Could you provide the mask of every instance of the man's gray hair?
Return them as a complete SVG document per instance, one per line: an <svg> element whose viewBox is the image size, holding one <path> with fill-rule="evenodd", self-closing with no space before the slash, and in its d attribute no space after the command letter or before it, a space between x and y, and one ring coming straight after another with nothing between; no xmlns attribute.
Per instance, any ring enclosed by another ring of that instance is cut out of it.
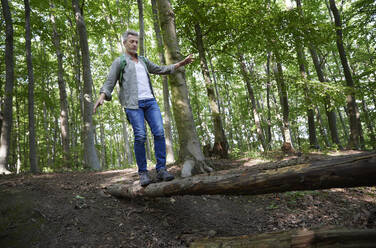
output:
<svg viewBox="0 0 376 248"><path fill-rule="evenodd" d="M139 35L137 31L132 30L128 30L124 32L122 36L123 42L126 42L129 35L137 36L138 37Z"/></svg>

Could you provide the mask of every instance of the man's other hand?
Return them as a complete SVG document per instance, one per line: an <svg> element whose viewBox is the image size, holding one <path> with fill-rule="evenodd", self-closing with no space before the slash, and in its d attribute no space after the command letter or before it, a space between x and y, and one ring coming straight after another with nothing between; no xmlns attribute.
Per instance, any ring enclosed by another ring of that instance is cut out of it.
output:
<svg viewBox="0 0 376 248"><path fill-rule="evenodd" d="M97 108L102 105L103 105L105 97L105 94L103 93L101 93L100 97L99 97L94 106L93 111L95 114L97 109Z"/></svg>

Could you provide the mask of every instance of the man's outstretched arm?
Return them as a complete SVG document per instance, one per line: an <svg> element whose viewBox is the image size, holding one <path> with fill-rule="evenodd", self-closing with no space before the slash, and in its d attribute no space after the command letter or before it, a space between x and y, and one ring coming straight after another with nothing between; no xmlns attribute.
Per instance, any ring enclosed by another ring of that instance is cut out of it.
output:
<svg viewBox="0 0 376 248"><path fill-rule="evenodd" d="M169 74L174 73L177 69L190 63L193 61L193 55L191 54L188 56L183 60L175 64L168 65L164 66L157 65L152 62L146 58L145 63L147 67L149 73L154 74Z"/></svg>
<svg viewBox="0 0 376 248"><path fill-rule="evenodd" d="M175 64L175 70L179 68L188 64L192 63L194 59L192 54L189 55L183 60Z"/></svg>

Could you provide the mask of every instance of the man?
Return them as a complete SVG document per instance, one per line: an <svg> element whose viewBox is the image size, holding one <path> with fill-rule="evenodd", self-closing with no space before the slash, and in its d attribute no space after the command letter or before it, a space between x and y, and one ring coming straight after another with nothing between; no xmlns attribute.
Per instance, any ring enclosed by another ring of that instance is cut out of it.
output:
<svg viewBox="0 0 376 248"><path fill-rule="evenodd" d="M154 145L156 161L157 179L161 181L170 181L175 177L166 170L166 148L162 118L160 110L155 98L149 75L149 73L156 74L170 74L180 67L193 62L192 54L176 64L165 66L158 66L151 62L146 58L137 55L138 41L138 33L129 29L123 35L123 43L126 50L125 55L126 64L123 70L122 77L119 81L120 85L119 99L126 112L128 119L132 126L134 134L134 148L140 181L141 186L145 187L151 183L147 168L145 148L146 134L144 118L148 123L154 138ZM104 103L104 100L111 100L111 94L116 83L120 75L121 59L119 56L112 64L106 81L100 90L100 96L94 106L94 114L98 107Z"/></svg>

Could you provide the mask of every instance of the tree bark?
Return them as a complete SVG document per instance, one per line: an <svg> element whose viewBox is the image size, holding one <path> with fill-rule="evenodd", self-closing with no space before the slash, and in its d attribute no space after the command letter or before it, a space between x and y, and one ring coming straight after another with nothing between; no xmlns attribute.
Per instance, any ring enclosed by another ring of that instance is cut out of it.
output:
<svg viewBox="0 0 376 248"><path fill-rule="evenodd" d="M280 62L279 54L275 52L276 64L274 70L275 75L279 90L279 95L282 111L283 119L283 123L284 143L282 147L283 147L291 152L294 152L294 150L291 138L291 134L289 128L290 128L289 119L289 107L287 91L286 85L284 79L283 73L282 66Z"/></svg>
<svg viewBox="0 0 376 248"><path fill-rule="evenodd" d="M272 53L268 52L266 65L267 83L267 112L267 130L266 135L267 133L267 138L266 142L268 150L271 149L272 134L271 129L271 115L270 96L271 87L270 76L270 60L271 54Z"/></svg>
<svg viewBox="0 0 376 248"><path fill-rule="evenodd" d="M342 115L340 108L337 108L337 111L339 118L343 131L344 132L345 140L348 140L349 136L348 135L348 130L344 121Z"/></svg>
<svg viewBox="0 0 376 248"><path fill-rule="evenodd" d="M348 145L348 148L353 148L358 149L360 143L359 139L360 137L359 130L359 126L358 122L360 122L359 118L356 113L357 108L356 104L355 93L355 89L353 80L349 66L344 47L343 43L342 30L342 25L341 18L335 3L335 0L329 0L331 10L333 14L335 22L336 32L336 42L338 50L346 81L346 83L350 90L346 98L347 105L349 113L350 125L350 137Z"/></svg>
<svg viewBox="0 0 376 248"><path fill-rule="evenodd" d="M250 80L247 70L243 55L239 53L238 56L238 60L240 64L241 72L241 73L246 84L246 86L251 103L252 113L253 118L255 122L256 128L257 136L265 152L267 150L265 139L261 125L260 117L258 112L254 93Z"/></svg>
<svg viewBox="0 0 376 248"><path fill-rule="evenodd" d="M7 0L1 0L2 8L2 12L4 17L5 23L6 36L5 41L5 64L6 68L4 98L3 118L2 125L0 141L0 174L9 174L10 172L7 167L9 162L10 147L12 126L12 115L14 75L14 71L13 34L13 27L11 14L9 6Z"/></svg>
<svg viewBox="0 0 376 248"><path fill-rule="evenodd" d="M321 228L311 230L303 229L288 231L247 235L231 237L222 237L208 238L197 240L190 244L190 248L210 248L231 247L235 248L246 247L281 248L300 247L310 248L339 247L373 247L376 241L376 230L372 229L345 229Z"/></svg>
<svg viewBox="0 0 376 248"><path fill-rule="evenodd" d="M336 121L336 117L335 112L332 106L331 105L331 101L330 96L326 93L324 103L330 132L332 141L337 144L341 149L342 147L339 140L338 131ZM309 48L312 59L319 81L323 83L327 82L327 79L325 78L322 66L317 55L316 49L312 46L309 47Z"/></svg>
<svg viewBox="0 0 376 248"><path fill-rule="evenodd" d="M331 144L328 138L327 131L323 123L322 117L321 116L321 112L318 106L315 110L317 121L319 124L319 129L322 137L323 137L326 147L330 147L331 145Z"/></svg>
<svg viewBox="0 0 376 248"><path fill-rule="evenodd" d="M86 165L93 169L98 170L100 169L100 165L99 161L94 144L93 126L92 117L93 110L92 95L92 85L93 83L91 74L90 63L90 58L88 46L87 35L85 23L79 5L79 0L72 0L72 4L75 15L76 21L77 29L79 36L81 51L82 55L83 73L84 84L83 91L84 94L83 98L84 104L83 110L84 130L84 157Z"/></svg>
<svg viewBox="0 0 376 248"><path fill-rule="evenodd" d="M32 60L31 43L30 15L30 7L29 0L24 0L25 12L25 43L26 57L28 73L28 107L29 129L29 156L30 168L32 173L38 173L37 154L37 146L35 130L34 104L34 77Z"/></svg>
<svg viewBox="0 0 376 248"><path fill-rule="evenodd" d="M185 80L185 75L184 68L179 68L175 73L169 76L172 95L172 102L174 115L179 136L180 149L179 154L179 161L183 162L182 175L184 177L191 176L193 172L211 170L211 168L206 164L204 155L201 149L193 118L192 111L188 95L188 89ZM166 60L168 64L174 64L182 59L179 49L175 28L174 15L170 2L167 0L157 0L157 4L159 12L159 16L162 32L163 30L163 38L166 55Z"/></svg>
<svg viewBox="0 0 376 248"><path fill-rule="evenodd" d="M165 130L166 150L166 162L167 164L175 162L175 157L173 147L172 124L173 121L172 116L170 104L170 98L168 84L168 78L166 75L162 75L163 89L164 111L164 126ZM166 65L166 60L164 55L163 46L163 42L160 29L158 17L158 12L156 4L156 0L151 0L153 17L154 30L156 36L159 54L159 57L161 65Z"/></svg>
<svg viewBox="0 0 376 248"><path fill-rule="evenodd" d="M368 129L371 143L371 147L372 146L375 151L376 149L376 141L374 129L373 125L368 112L370 112L369 111L365 102L364 97L362 99L361 106L364 114L364 118Z"/></svg>
<svg viewBox="0 0 376 248"><path fill-rule="evenodd" d="M285 167L272 166L267 169L254 169L231 172L220 172L208 175L198 175L190 178L176 179L172 181L152 184L145 188L141 187L138 183L128 185L120 184L111 185L106 189L114 196L127 198L144 197L167 197L175 195L212 195L216 194L247 195L253 195L291 191L324 189L342 187L374 186L376 182L376 153L370 154L324 161L318 161L310 163L306 163Z"/></svg>
<svg viewBox="0 0 376 248"><path fill-rule="evenodd" d="M307 62L304 53L304 48L301 36L296 38L297 42L297 55L301 77L304 82L304 91L307 108L308 129L309 137L310 147L318 149L319 148L317 140L315 123L314 118L314 107L312 104L311 93L310 95L311 90L308 86L307 82L308 78L307 77L306 66ZM296 0L297 6L298 11L300 16L303 17L303 13L301 5L301 0Z"/></svg>
<svg viewBox="0 0 376 248"><path fill-rule="evenodd" d="M66 84L64 79L63 56L60 46L60 36L57 29L54 11L55 6L51 2L50 6L51 12L51 16L50 16L52 24L53 30L53 38L56 54L58 65L58 80L60 100L60 128L63 147L63 157L64 165L67 169L71 167L71 161L70 142L69 119L69 114L66 89Z"/></svg>
<svg viewBox="0 0 376 248"><path fill-rule="evenodd" d="M139 12L139 55L144 56L144 24L143 7L143 1L141 0L137 0L137 4Z"/></svg>
<svg viewBox="0 0 376 248"><path fill-rule="evenodd" d="M221 158L228 158L228 149L229 149L227 140L222 124L222 122L219 111L219 106L217 102L212 82L210 76L206 58L205 51L201 29L200 24L196 23L194 27L195 29L196 43L199 54L202 73L204 78L208 96L210 109L212 114L212 119L214 130L214 136L215 138L212 153L217 155Z"/></svg>

